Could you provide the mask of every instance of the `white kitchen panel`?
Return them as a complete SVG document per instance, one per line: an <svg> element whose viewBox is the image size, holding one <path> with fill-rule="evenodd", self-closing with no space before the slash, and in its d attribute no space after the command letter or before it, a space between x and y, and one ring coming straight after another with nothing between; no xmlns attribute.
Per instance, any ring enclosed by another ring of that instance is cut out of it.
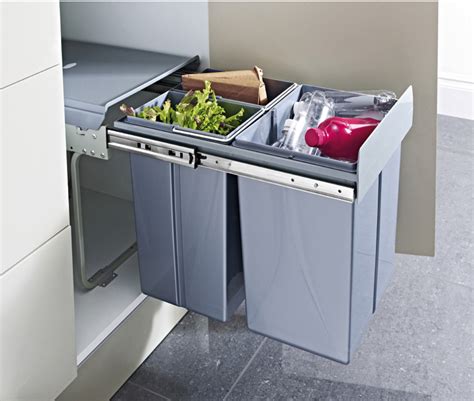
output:
<svg viewBox="0 0 474 401"><path fill-rule="evenodd" d="M69 227L62 231L12 269L0 277L0 400L52 400L76 377L76 359L74 333L74 308L71 245L71 233Z"/></svg>
<svg viewBox="0 0 474 401"><path fill-rule="evenodd" d="M67 168L66 161L64 115L61 68L57 66L0 91L1 118L0 123L0 190L2 198L1 207L0 264L0 275L41 245L54 235L69 225L69 219L67 189Z"/></svg>
<svg viewBox="0 0 474 401"><path fill-rule="evenodd" d="M59 0L44 2L0 2L0 89L53 66L61 63L61 45Z"/></svg>

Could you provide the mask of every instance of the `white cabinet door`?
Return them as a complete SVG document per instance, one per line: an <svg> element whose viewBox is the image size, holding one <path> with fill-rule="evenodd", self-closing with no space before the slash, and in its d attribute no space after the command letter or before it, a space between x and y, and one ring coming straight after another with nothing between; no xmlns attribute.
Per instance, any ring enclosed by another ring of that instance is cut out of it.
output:
<svg viewBox="0 0 474 401"><path fill-rule="evenodd" d="M64 228L69 225L67 189L67 174L62 77L62 69L57 66L0 91L0 184L1 200L0 270L0 274L8 269Z"/></svg>
<svg viewBox="0 0 474 401"><path fill-rule="evenodd" d="M57 0L45 2L1 2L0 7L0 89L53 66L61 63L61 42L59 8L59 2Z"/></svg>
<svg viewBox="0 0 474 401"><path fill-rule="evenodd" d="M40 401L52 400L57 397L76 375L76 358L74 332L74 308L70 227L62 231L12 269L0 276L0 400L5 401L31 400Z"/></svg>

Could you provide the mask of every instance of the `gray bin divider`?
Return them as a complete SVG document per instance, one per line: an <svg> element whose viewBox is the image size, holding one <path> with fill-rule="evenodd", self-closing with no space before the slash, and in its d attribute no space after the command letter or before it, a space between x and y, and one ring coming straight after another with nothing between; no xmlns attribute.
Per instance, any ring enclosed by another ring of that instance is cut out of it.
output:
<svg viewBox="0 0 474 401"><path fill-rule="evenodd" d="M209 169L192 169L132 153L131 159L133 187L134 191L139 267L142 291L146 294L216 319L224 321L228 320L244 298L239 212L236 177Z"/></svg>
<svg viewBox="0 0 474 401"><path fill-rule="evenodd" d="M351 203L239 177L239 192L248 326L251 330L337 361L348 363L351 355L359 341L373 310L374 282L376 258L378 200L378 181L374 184L362 202Z"/></svg>

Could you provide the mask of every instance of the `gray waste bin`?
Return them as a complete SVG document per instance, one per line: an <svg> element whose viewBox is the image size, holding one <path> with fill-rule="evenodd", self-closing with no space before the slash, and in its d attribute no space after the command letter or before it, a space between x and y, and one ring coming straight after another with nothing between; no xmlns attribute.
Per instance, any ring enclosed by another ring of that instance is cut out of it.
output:
<svg viewBox="0 0 474 401"><path fill-rule="evenodd" d="M393 271L400 152L399 147L362 198L356 198L353 203L246 178L239 176L239 192L248 327L254 331L334 360L347 363L360 341L365 328ZM304 92L321 88L302 86L235 138L235 146L285 158L357 173L357 163L348 163L323 157L310 156L271 147L281 134L283 122L290 117L292 105Z"/></svg>
<svg viewBox="0 0 474 401"><path fill-rule="evenodd" d="M244 293L237 177L222 172L205 169L194 169L139 155L131 154L131 162L140 275L142 290L146 294L225 322L244 299ZM225 137L133 117L125 117L124 122L130 126L149 128L160 132L174 134L177 141L181 137L197 138L210 142L227 142L265 111L261 106L220 98L219 103L230 113L236 113L242 106L245 111L243 124ZM167 98L175 105L185 94L181 91L171 90L142 106L161 105ZM270 102L288 90L294 89L295 84L270 80Z"/></svg>
<svg viewBox="0 0 474 401"><path fill-rule="evenodd" d="M236 177L212 170L195 170L132 153L131 158L139 262L142 291L146 294L225 322L244 299L239 214Z"/></svg>
<svg viewBox="0 0 474 401"><path fill-rule="evenodd" d="M349 361L350 350L356 346L362 332L372 313L376 262L378 194L378 182L371 188L362 202L353 204L316 195L243 178L239 178L239 185L248 325L252 330L310 351L345 363Z"/></svg>
<svg viewBox="0 0 474 401"><path fill-rule="evenodd" d="M306 90L325 89L265 79L270 104L264 107L219 99L230 113L242 106L246 109L245 122L226 138L133 118L120 118L116 113L120 102L149 96L136 92L198 62L198 57L184 57L76 42L66 43L63 52L77 67L65 71L65 96L68 145L69 150L104 159L108 158L109 148L124 151L131 155L140 275L143 291L150 295L221 320L227 320L244 297L243 270L247 295L248 320L250 328L266 335L342 362L348 361L361 337L364 327L377 304L393 270L400 150L400 144L412 125L413 109L413 88L408 88L360 149L358 163L346 163L321 157L310 157L270 147L280 134L283 121L290 116L293 104ZM151 102L162 102L167 97L175 103L184 93L172 90ZM233 146L229 146L233 137L240 133Z"/></svg>
<svg viewBox="0 0 474 401"><path fill-rule="evenodd" d="M237 223L229 223L240 215L241 247L249 328L262 334L344 363L350 360L393 270L393 260L401 142L411 127L413 113L412 88L407 89L360 149L358 163L348 163L323 157L313 157L295 154L270 147L280 134L284 120L290 116L293 104L304 91L314 88L300 85L287 92L241 130L231 145L164 130L157 126L137 125L127 119L114 123L115 131L109 131L109 146L131 152L141 279L144 291L148 294L216 318L214 306L218 306L220 319L226 319L242 297L242 288L234 291L241 269L232 264L240 251ZM220 206L213 210L205 208L217 198ZM213 237L202 232L205 227L214 233Z"/></svg>

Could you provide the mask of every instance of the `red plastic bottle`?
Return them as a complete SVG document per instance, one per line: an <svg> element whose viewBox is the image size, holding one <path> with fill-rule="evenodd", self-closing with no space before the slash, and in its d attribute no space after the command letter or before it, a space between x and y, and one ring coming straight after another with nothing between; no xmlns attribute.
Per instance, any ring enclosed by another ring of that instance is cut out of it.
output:
<svg viewBox="0 0 474 401"><path fill-rule="evenodd" d="M381 121L371 118L351 118L333 117L324 121L316 128L310 128L306 131L305 138L307 145L311 147L318 147L324 155L333 158L345 160L353 162L357 161L359 149L368 137Z"/></svg>

